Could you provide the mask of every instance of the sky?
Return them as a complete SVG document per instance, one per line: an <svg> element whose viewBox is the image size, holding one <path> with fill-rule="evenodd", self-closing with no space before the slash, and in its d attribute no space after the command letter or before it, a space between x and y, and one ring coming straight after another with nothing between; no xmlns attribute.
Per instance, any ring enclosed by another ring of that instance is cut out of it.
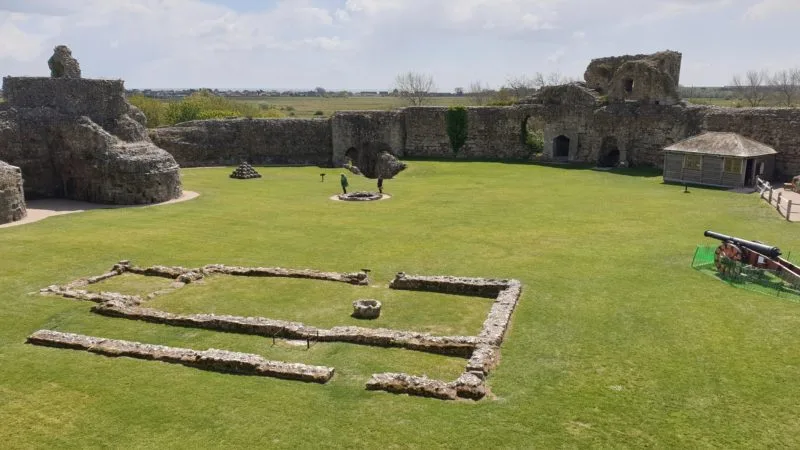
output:
<svg viewBox="0 0 800 450"><path fill-rule="evenodd" d="M391 89L398 74L411 71L433 75L438 91L450 91L477 81L497 89L510 79L541 72L581 79L591 58L672 50L683 53L681 85L714 86L729 84L733 75L754 69L772 71L800 67L800 0L63 0L0 0L0 76L49 76L47 61L56 45L68 45L80 63L84 77L124 79L127 88L239 88L312 89L318 86L331 90Z"/></svg>

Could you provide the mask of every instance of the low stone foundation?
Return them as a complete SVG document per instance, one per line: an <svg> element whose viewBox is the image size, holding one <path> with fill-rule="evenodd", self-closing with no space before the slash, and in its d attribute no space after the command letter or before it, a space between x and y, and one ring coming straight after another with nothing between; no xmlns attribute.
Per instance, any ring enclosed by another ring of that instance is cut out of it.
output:
<svg viewBox="0 0 800 450"><path fill-rule="evenodd" d="M475 296L491 298L496 297L500 291L507 288L511 285L512 281L505 280L444 276L429 276L409 275L399 272L389 286L393 289L434 292L470 296Z"/></svg>
<svg viewBox="0 0 800 450"><path fill-rule="evenodd" d="M435 336L425 333L377 328L369 328L342 326L325 329L308 326L302 323L258 317L246 317L226 315L204 314L181 315L143 307L117 299L112 299L92 308L92 312L107 316L184 327L205 329L286 339L299 339L323 342L339 342L386 347L394 347L452 356L469 357L480 342L480 338L469 336Z"/></svg>
<svg viewBox="0 0 800 450"><path fill-rule="evenodd" d="M367 384L368 390L378 390L452 400L460 398L478 400L487 394L486 379L500 361L500 349L512 315L522 293L522 286L519 280L410 275L400 272L390 284L390 288L496 298L478 336L440 336L404 330L344 326L325 329L294 322L266 318L208 314L181 315L140 306L146 300L170 291L162 290L143 297L105 292L91 292L81 288L127 272L147 276L157 276L175 280L173 285L175 289L213 274L237 276L286 277L342 282L355 285L369 285L366 272L343 273L277 268L243 267L212 264L200 268L170 267L157 265L144 268L132 265L129 261L121 261L108 272L97 276L80 278L63 286L52 286L42 289L42 293L96 302L93 312L107 316L176 326L206 329L276 338L324 342L338 342L385 347L397 347L412 350L468 358L465 370L455 381L448 382L400 373L374 374Z"/></svg>
<svg viewBox="0 0 800 450"><path fill-rule="evenodd" d="M263 376L317 383L327 383L335 373L333 368L267 360L257 355L213 349L204 351L139 343L130 341L108 339L48 330L39 330L28 337L27 342L36 345L81 350L112 357L125 357L174 363L211 371Z"/></svg>

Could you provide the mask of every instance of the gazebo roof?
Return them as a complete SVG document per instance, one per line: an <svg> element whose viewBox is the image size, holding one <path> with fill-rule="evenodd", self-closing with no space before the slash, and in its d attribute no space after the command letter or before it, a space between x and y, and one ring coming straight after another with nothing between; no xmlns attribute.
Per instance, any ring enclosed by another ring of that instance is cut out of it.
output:
<svg viewBox="0 0 800 450"><path fill-rule="evenodd" d="M665 148L664 151L688 153L745 158L772 155L777 153L774 149L764 144L731 132L707 132L702 134L686 139Z"/></svg>

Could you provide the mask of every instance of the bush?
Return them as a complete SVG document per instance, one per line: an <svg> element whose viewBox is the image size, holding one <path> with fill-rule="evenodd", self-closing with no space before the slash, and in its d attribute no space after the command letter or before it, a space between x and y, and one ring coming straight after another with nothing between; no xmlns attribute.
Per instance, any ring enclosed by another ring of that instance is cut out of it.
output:
<svg viewBox="0 0 800 450"><path fill-rule="evenodd" d="M468 129L468 114L466 108L462 106L457 106L455 107L450 107L447 112L446 121L447 133L450 139L451 147L453 151L454 155L456 155L466 142Z"/></svg>
<svg viewBox="0 0 800 450"><path fill-rule="evenodd" d="M531 153L536 154L542 153L544 148L544 134L543 130L532 130L528 129L526 133L525 140L526 146L530 149Z"/></svg>
<svg viewBox="0 0 800 450"><path fill-rule="evenodd" d="M162 101L155 99L146 97L142 95L136 95L128 98L128 101L142 111L146 117L148 127L157 127L164 124L167 105Z"/></svg>
<svg viewBox="0 0 800 450"><path fill-rule="evenodd" d="M320 110L316 110L318 111L315 111L314 116L324 116L324 112Z"/></svg>
<svg viewBox="0 0 800 450"><path fill-rule="evenodd" d="M272 105L256 104L233 100L215 95L207 91L199 91L178 101L171 101L167 102L138 95L129 98L130 103L140 108L147 118L148 127L166 126L193 120L216 119L222 118L241 117L251 118L255 117L278 118L285 116Z"/></svg>

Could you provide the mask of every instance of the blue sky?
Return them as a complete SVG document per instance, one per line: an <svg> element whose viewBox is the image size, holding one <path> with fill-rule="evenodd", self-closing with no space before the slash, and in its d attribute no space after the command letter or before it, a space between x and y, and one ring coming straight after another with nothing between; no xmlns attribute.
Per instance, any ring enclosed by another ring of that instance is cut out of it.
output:
<svg viewBox="0 0 800 450"><path fill-rule="evenodd" d="M795 47L800 38L800 0L525 0L4 0L0 0L0 75L48 76L47 61L55 44L70 45L86 77L125 79L127 87L310 88L321 86L330 89L390 89L397 73L412 71L432 73L439 89L448 91L478 80L497 88L513 77L552 72L579 79L591 58L672 49L683 53L682 85L721 85L729 83L733 75L752 69L776 70L800 66L800 54Z"/></svg>

